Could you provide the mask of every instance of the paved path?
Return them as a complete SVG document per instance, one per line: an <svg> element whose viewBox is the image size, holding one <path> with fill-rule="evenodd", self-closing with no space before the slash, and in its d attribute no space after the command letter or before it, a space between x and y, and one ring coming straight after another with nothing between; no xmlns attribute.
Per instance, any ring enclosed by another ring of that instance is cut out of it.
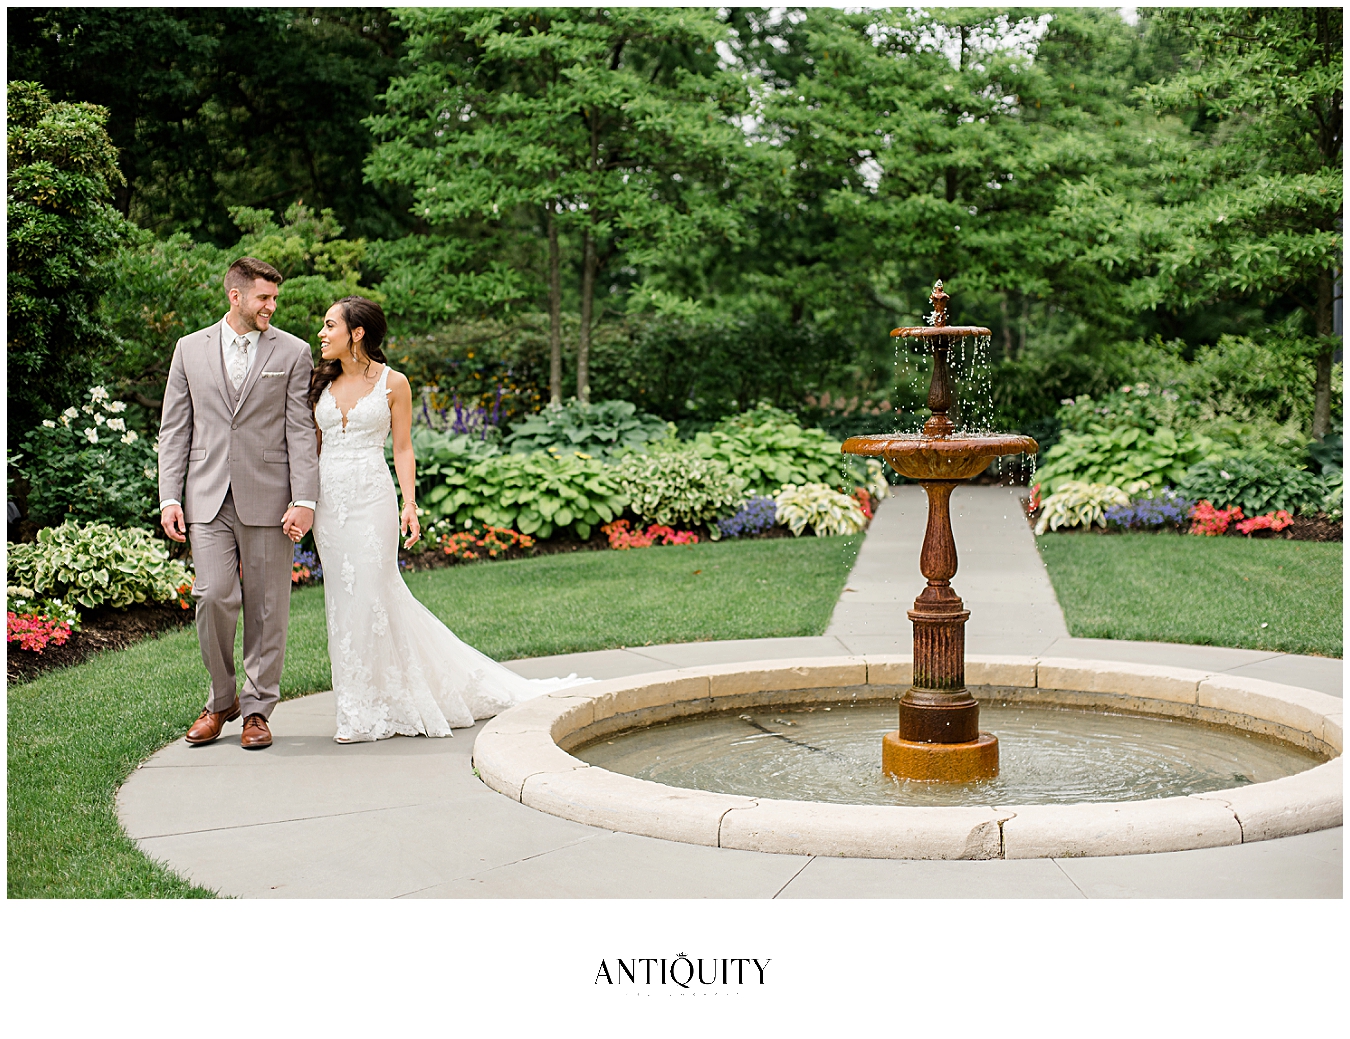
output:
<svg viewBox="0 0 1350 1039"><path fill-rule="evenodd" d="M334 744L331 692L281 703L273 717L276 744L266 753L241 751L236 721L218 744L194 749L180 741L163 749L134 773L117 797L122 823L146 853L208 888L245 897L885 897L1342 897L1342 829L1235 847L1143 856L1080 859L967 862L869 860L775 855L696 846L607 831L542 814L487 789L471 773L474 727L446 740L401 739L349 746ZM952 499L961 567L953 583L972 610L968 650L1138 660L1209 668L1299 684L1341 696L1341 662L1272 653L1070 638L1015 498L1003 488L961 488ZM910 649L906 610L922 584L916 563L924 520L916 488L903 488L879 511L825 637L731 641L625 649L513 662L512 668L534 678L576 670L602 679L691 664Z"/></svg>

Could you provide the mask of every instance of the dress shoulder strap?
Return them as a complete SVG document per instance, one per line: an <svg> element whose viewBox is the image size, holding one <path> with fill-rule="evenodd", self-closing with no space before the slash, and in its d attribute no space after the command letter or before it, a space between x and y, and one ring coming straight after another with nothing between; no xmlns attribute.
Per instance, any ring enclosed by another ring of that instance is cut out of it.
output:
<svg viewBox="0 0 1350 1039"><path fill-rule="evenodd" d="M386 363L379 379L377 383L377 387L383 390L384 394L387 394L391 391L387 385L388 376L391 370L390 366Z"/></svg>

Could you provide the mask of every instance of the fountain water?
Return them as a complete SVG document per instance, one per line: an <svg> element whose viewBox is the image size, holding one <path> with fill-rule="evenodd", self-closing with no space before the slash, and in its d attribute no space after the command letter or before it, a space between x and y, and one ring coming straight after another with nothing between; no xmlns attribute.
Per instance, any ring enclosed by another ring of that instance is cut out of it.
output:
<svg viewBox="0 0 1350 1039"><path fill-rule="evenodd" d="M970 337L991 335L987 327L947 325L948 296L939 279L929 297L933 305L932 325L894 329L891 334L932 352L934 359L927 403L932 413L921 433L851 437L842 446L843 453L884 458L896 471L920 483L927 495L930 510L919 565L927 583L908 615L913 624L913 684L899 699L899 729L883 737L882 764L884 772L903 779L968 782L998 775L998 740L993 734L979 731L979 705L965 686L964 629L969 613L950 583L957 570L957 553L950 522L949 499L956 485L982 472L996 456L1019 453L1036 454L1038 443L1029 437L1007 434L958 433L948 414L954 402L947 358L951 349Z"/></svg>

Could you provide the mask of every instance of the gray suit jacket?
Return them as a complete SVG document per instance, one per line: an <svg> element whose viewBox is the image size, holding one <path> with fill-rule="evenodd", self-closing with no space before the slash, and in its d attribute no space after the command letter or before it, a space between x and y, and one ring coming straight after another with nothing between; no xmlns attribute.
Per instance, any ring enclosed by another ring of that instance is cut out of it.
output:
<svg viewBox="0 0 1350 1039"><path fill-rule="evenodd" d="M291 500L318 500L318 464L316 435L312 412L306 401L313 363L308 343L274 327L260 334L255 362L241 387L238 411L234 407L234 390L226 378L221 357L220 324L181 337L176 345L164 396L158 458L160 499L182 500L186 523L204 523L213 520L230 489L240 521L249 526L279 526Z"/></svg>

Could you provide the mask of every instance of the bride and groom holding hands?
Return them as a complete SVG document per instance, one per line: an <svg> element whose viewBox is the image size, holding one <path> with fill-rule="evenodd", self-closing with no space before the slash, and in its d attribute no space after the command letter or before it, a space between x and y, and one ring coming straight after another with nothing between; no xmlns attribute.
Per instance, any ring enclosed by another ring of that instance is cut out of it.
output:
<svg viewBox="0 0 1350 1039"><path fill-rule="evenodd" d="M268 721L278 701L286 643L294 546L312 529L325 576L325 604L339 742L364 742L396 735L444 736L533 696L577 682L577 678L525 680L462 642L412 596L400 576L397 555L400 535L408 548L421 537L415 500L415 460L411 440L412 394L407 378L389 368L382 349L387 327L380 306L365 297L348 296L329 307L320 333L323 360L315 367L308 342L270 325L284 276L263 260L236 259L224 277L230 310L219 323L185 336L176 344L165 392L158 451L161 524L171 540L192 542L199 642L211 685L206 705L185 738L192 745L218 740L226 723L243 716L242 747L260 750L273 742ZM233 642L242 609L244 686L238 693ZM391 432L402 510L385 460L384 445Z"/></svg>

